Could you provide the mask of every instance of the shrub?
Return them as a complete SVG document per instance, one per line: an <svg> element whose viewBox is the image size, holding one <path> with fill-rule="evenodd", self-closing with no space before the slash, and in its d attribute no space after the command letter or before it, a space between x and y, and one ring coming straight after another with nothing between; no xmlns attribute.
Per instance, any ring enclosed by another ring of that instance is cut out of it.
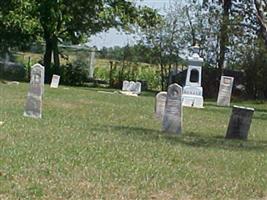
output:
<svg viewBox="0 0 267 200"><path fill-rule="evenodd" d="M76 61L72 63L68 63L65 65L61 65L61 82L64 84L68 85L79 86L83 85L86 80L87 82L88 71L85 66L87 65L84 62L80 61Z"/></svg>
<svg viewBox="0 0 267 200"><path fill-rule="evenodd" d="M17 63L10 62L5 64L0 62L0 78L2 79L14 81L24 81L26 77L26 73L25 66L21 64Z"/></svg>

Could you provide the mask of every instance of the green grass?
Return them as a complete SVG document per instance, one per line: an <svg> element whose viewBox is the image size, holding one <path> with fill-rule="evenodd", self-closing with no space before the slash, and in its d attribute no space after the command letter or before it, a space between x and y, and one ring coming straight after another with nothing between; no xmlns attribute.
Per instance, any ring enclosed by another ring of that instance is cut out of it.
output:
<svg viewBox="0 0 267 200"><path fill-rule="evenodd" d="M112 94L99 93L93 88L74 88L64 89L64 85L57 89L51 89L46 85L43 103L43 119L39 120L22 117L28 87L27 83L18 86L0 84L0 121L5 122L0 127L0 199L170 199L266 199L267 195L267 104L255 104L251 102L242 102L236 104L250 106L256 108L248 141L228 140L223 139L226 131L231 110L227 108L216 107L214 102L207 102L203 110L184 108L183 134L178 137L169 137L161 132L161 123L153 116L154 97L148 93L138 98Z"/></svg>

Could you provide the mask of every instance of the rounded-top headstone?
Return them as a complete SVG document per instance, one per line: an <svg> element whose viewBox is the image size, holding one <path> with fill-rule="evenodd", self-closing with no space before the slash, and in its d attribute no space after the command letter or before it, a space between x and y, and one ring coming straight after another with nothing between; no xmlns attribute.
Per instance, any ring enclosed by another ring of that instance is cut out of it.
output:
<svg viewBox="0 0 267 200"><path fill-rule="evenodd" d="M163 91L164 92L160 92L156 95L155 102L155 114L157 118L162 119L164 114L165 107L167 96L167 92Z"/></svg>
<svg viewBox="0 0 267 200"><path fill-rule="evenodd" d="M181 134L182 130L182 87L177 84L172 84L168 87L167 96L165 107L163 121L163 131L171 133Z"/></svg>

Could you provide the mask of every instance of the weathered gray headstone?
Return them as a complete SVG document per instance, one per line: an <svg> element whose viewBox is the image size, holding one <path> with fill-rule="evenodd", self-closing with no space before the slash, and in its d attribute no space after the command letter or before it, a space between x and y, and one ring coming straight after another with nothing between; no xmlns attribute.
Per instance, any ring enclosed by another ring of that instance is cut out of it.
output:
<svg viewBox="0 0 267 200"><path fill-rule="evenodd" d="M254 109L252 108L248 108L244 107L234 106L232 110L231 118L230 119L227 132L226 134L226 138L247 139L254 111Z"/></svg>
<svg viewBox="0 0 267 200"><path fill-rule="evenodd" d="M156 95L155 102L155 114L157 118L162 119L163 119L163 118L165 107L167 95L167 92L160 92Z"/></svg>
<svg viewBox="0 0 267 200"><path fill-rule="evenodd" d="M60 79L60 76L56 75L53 75L51 83L50 88L58 88Z"/></svg>
<svg viewBox="0 0 267 200"><path fill-rule="evenodd" d="M26 104L24 112L24 116L36 118L41 118L42 116L42 98L44 90L44 67L38 63L31 68L31 74L30 87L28 92Z"/></svg>
<svg viewBox="0 0 267 200"><path fill-rule="evenodd" d="M233 85L234 79L233 77L226 76L222 76L221 78L219 92L217 100L217 105L220 106L230 106L231 97Z"/></svg>
<svg viewBox="0 0 267 200"><path fill-rule="evenodd" d="M163 122L163 131L171 133L181 134L182 130L182 87L177 84L173 84L168 87L167 96L164 113Z"/></svg>

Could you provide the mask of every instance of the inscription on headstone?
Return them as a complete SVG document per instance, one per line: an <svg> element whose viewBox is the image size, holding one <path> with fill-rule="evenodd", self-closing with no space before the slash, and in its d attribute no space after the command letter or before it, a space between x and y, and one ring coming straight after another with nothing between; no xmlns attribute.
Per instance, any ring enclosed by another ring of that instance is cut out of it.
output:
<svg viewBox="0 0 267 200"><path fill-rule="evenodd" d="M217 100L217 105L220 106L230 106L231 97L233 85L234 79L233 77L226 76L222 76L221 78L219 92Z"/></svg>
<svg viewBox="0 0 267 200"><path fill-rule="evenodd" d="M155 102L155 114L157 118L162 119L163 119L163 118L165 107L167 95L167 92L160 92L156 95Z"/></svg>
<svg viewBox="0 0 267 200"><path fill-rule="evenodd" d="M226 138L246 139L247 139L249 130L251 124L254 111L254 109L252 108L248 108L244 107L234 106L232 110L231 118L230 119L227 132L226 134Z"/></svg>
<svg viewBox="0 0 267 200"><path fill-rule="evenodd" d="M50 88L58 88L60 79L60 76L56 75L53 75L51 83Z"/></svg>
<svg viewBox="0 0 267 200"><path fill-rule="evenodd" d="M30 87L28 92L26 104L24 112L24 116L36 118L41 118L42 116L42 99L44 88L44 67L38 63L31 68L31 74Z"/></svg>
<svg viewBox="0 0 267 200"><path fill-rule="evenodd" d="M172 133L180 134L182 131L182 98L181 100L182 94L182 87L177 84L173 84L168 87L167 96L164 113L163 122L163 131L167 132Z"/></svg>

